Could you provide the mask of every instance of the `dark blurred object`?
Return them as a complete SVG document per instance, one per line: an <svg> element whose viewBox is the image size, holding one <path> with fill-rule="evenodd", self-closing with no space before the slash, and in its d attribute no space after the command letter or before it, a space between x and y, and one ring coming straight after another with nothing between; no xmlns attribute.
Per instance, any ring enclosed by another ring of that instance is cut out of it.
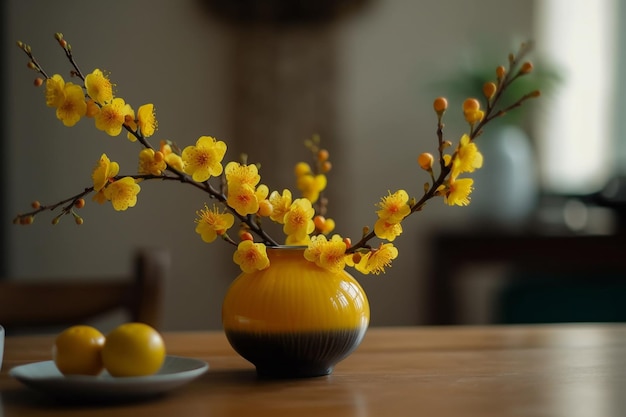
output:
<svg viewBox="0 0 626 417"><path fill-rule="evenodd" d="M582 283L591 296L592 292L599 294L618 283L626 290L626 235L596 235L521 233L482 229L441 233L434 235L430 245L432 249L431 262L425 275L428 279L430 314L427 324L461 324L460 300L455 290L461 280L471 279L474 275L465 273L468 267L493 264L506 265L509 272L501 277L506 297L511 301L516 297L527 297L527 292L537 301L550 288L552 307L557 309L566 303L575 304L575 300L569 299L570 285L580 288ZM532 279L538 276L543 277L540 281L543 287L540 292L533 292L537 287ZM542 314L538 304L535 310L527 310L535 314ZM626 291L618 293L626 297ZM602 301L596 301L596 305L602 305ZM589 310L587 318L594 313ZM577 315L570 320L576 320Z"/></svg>
<svg viewBox="0 0 626 417"><path fill-rule="evenodd" d="M608 180L605 186L595 193L573 195L565 194L545 194L541 195L534 217L533 231L545 234L565 233L586 234L626 234L626 176L618 175Z"/></svg>
<svg viewBox="0 0 626 417"><path fill-rule="evenodd" d="M579 195L545 194L539 196L537 205L527 226L526 232L544 235L613 235L618 233L618 221L615 211L611 208L598 204L595 195Z"/></svg>
<svg viewBox="0 0 626 417"><path fill-rule="evenodd" d="M8 160L5 159L9 152L3 152L0 158L0 194L2 198L0 205L0 277L5 276L8 270L8 264L7 255L9 251L7 247L9 222L8 219L9 213L7 213L8 186L4 179L9 178L8 171ZM6 34L8 25L7 18L7 14L8 2L3 1L0 5L0 21L2 22L0 26L0 38L3 42L0 42L0 79L2 84L1 91L8 91L8 85L7 56L8 45L12 45L12 42L7 42L7 38ZM0 147L6 150L8 147L7 139L8 127L8 120L4 120L8 112L6 95L0 101Z"/></svg>
<svg viewBox="0 0 626 417"><path fill-rule="evenodd" d="M614 271L606 272L598 271L560 273L556 272L548 274L532 271L518 271L510 277L510 282L503 286L496 299L494 319L495 323L512 324L581 322L626 322L626 282L624 275Z"/></svg>
<svg viewBox="0 0 626 417"><path fill-rule="evenodd" d="M371 0L320 0L316 1L306 0L200 0L207 9L217 16L234 23L252 23L293 24L324 22L341 17L354 11L369 2Z"/></svg>
<svg viewBox="0 0 626 417"><path fill-rule="evenodd" d="M616 216L617 220L617 229L615 233L626 234L626 176L618 175L609 180L603 189L597 193L589 195L586 199L590 202L600 206L612 209Z"/></svg>

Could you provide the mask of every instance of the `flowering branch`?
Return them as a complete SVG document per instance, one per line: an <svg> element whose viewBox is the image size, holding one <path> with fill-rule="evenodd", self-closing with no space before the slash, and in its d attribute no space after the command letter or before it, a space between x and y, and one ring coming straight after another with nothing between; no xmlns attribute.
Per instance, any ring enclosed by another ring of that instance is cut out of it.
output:
<svg viewBox="0 0 626 417"><path fill-rule="evenodd" d="M462 146L466 146L473 142L482 132L484 127L493 120L520 106L529 99L539 97L540 91L533 91L524 95L511 104L499 109L497 109L503 94L511 84L520 77L529 74L533 68L531 63L527 61L517 68L531 49L530 43L522 43L517 55L509 54L508 71L501 65L496 70L497 83L487 81L482 89L486 100L486 111L480 110L480 103L477 99L469 98L464 102L463 107L465 117L470 126L470 131L466 145L460 145L448 159L443 151L452 145L449 141L444 140L444 131L443 116L448 107L447 99L440 97L434 101L433 106L438 118L436 134L438 139L438 148L440 172L436 180L432 169L433 161L432 155L425 153L418 158L421 167L429 173L432 183L424 185L424 192L421 198L410 205L410 210L407 216L423 209L427 201L442 194L445 190L445 184L449 179L455 161L460 160L459 152L462 152ZM361 239L347 250L347 253L355 253L363 248L370 250L369 241L377 236L375 230L367 231ZM480 158L482 166L482 155Z"/></svg>
<svg viewBox="0 0 626 417"><path fill-rule="evenodd" d="M321 147L319 137L315 136L304 143L315 159L313 165L300 161L295 168L296 184L302 198L294 198L290 190L271 191L267 185L260 183L259 166L248 163L244 154L241 162L223 162L227 149L226 143L209 136L201 136L195 143L180 150L172 143L163 140L155 147L149 139L158 128L153 104L144 104L135 111L123 98L114 96L111 81L99 68L84 76L74 58L71 47L60 32L54 36L72 67L70 76L80 79L80 85L65 81L60 74L48 75L35 58L30 47L22 42L17 44L29 58L28 67L36 71L35 87L45 85L46 105L55 109L57 118L69 128L84 118L92 118L97 129L111 136L118 136L124 131L129 141L140 144L138 174L120 175L118 164L102 154L92 173L93 185L70 197L51 205L32 204L32 210L16 216L14 223L31 224L36 216L45 211L61 211L51 222L56 225L63 216L72 215L78 225L84 221L75 211L85 206L85 197L93 193L93 200L101 204L110 202L115 210L122 211L135 206L142 182L155 180L172 181L192 185L217 203L196 211L196 231L207 244L219 238L238 247L233 258L245 273L269 266L266 247L280 245L263 229L262 222L266 220L282 225L286 245L303 245L305 258L321 267L334 271L341 271L348 265L365 274L383 272L399 254L392 242L402 233L402 223L406 217L421 210L433 197L442 197L447 205L469 205L474 180L461 176L482 167L482 156L474 142L488 123L540 95L538 91L529 92L508 105L502 105L503 92L516 80L532 71L532 63L523 60L531 46L523 43L517 55L509 55L508 69L500 65L496 70L496 80L487 82L483 87L484 111L477 98L467 98L463 104L463 115L469 126L469 132L463 135L456 146L444 137L443 116L448 107L447 99L440 97L432 103L437 119L437 145L438 175L433 170L435 158L426 152L419 155L417 164L431 176L418 200L402 189L382 198L378 206L378 218L373 228L365 227L359 241L352 245L351 239L331 234L335 228L334 220L326 217L328 202L324 194L327 183L326 175L331 169L328 151ZM234 239L227 233L238 222L238 239ZM376 247L370 243L375 237L385 242Z"/></svg>

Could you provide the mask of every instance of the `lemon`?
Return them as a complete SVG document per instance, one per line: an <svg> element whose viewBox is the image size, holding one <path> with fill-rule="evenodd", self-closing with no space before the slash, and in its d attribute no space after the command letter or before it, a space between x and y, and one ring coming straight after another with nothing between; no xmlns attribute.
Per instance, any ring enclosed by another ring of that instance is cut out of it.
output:
<svg viewBox="0 0 626 417"><path fill-rule="evenodd" d="M154 374L160 369L165 359L165 344L159 332L147 324L136 322L121 324L106 335L106 341L102 350L102 359L105 369L113 376L119 377L124 376L145 376Z"/></svg>
<svg viewBox="0 0 626 417"><path fill-rule="evenodd" d="M52 350L53 361L61 373L65 375L97 375L102 371L103 365L101 354L105 341L105 337L100 331L93 327L85 325L78 325L67 328L57 335Z"/></svg>

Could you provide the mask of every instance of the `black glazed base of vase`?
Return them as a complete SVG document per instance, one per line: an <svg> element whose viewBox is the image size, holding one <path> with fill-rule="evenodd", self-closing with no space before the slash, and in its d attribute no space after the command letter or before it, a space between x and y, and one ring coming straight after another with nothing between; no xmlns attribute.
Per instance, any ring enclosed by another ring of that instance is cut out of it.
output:
<svg viewBox="0 0 626 417"><path fill-rule="evenodd" d="M312 332L260 333L250 333L225 330L227 337L232 347L243 357L256 366L258 376L262 378L302 378L322 376L330 374L338 362L344 359L358 347L365 335L366 327L355 329Z"/></svg>

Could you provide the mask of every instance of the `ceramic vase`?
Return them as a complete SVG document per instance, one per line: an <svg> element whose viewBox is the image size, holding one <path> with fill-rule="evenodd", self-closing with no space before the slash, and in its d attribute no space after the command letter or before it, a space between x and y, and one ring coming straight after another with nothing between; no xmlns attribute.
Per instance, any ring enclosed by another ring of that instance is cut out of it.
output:
<svg viewBox="0 0 626 417"><path fill-rule="evenodd" d="M337 363L344 359L359 346L369 325L369 304L365 293L357 281L347 271L333 272L321 268L304 258L304 247L267 247L270 265L267 269L250 273L241 273L230 286L223 303L222 318L225 333L234 350L255 365L258 376L273 378L296 378L329 375Z"/></svg>

